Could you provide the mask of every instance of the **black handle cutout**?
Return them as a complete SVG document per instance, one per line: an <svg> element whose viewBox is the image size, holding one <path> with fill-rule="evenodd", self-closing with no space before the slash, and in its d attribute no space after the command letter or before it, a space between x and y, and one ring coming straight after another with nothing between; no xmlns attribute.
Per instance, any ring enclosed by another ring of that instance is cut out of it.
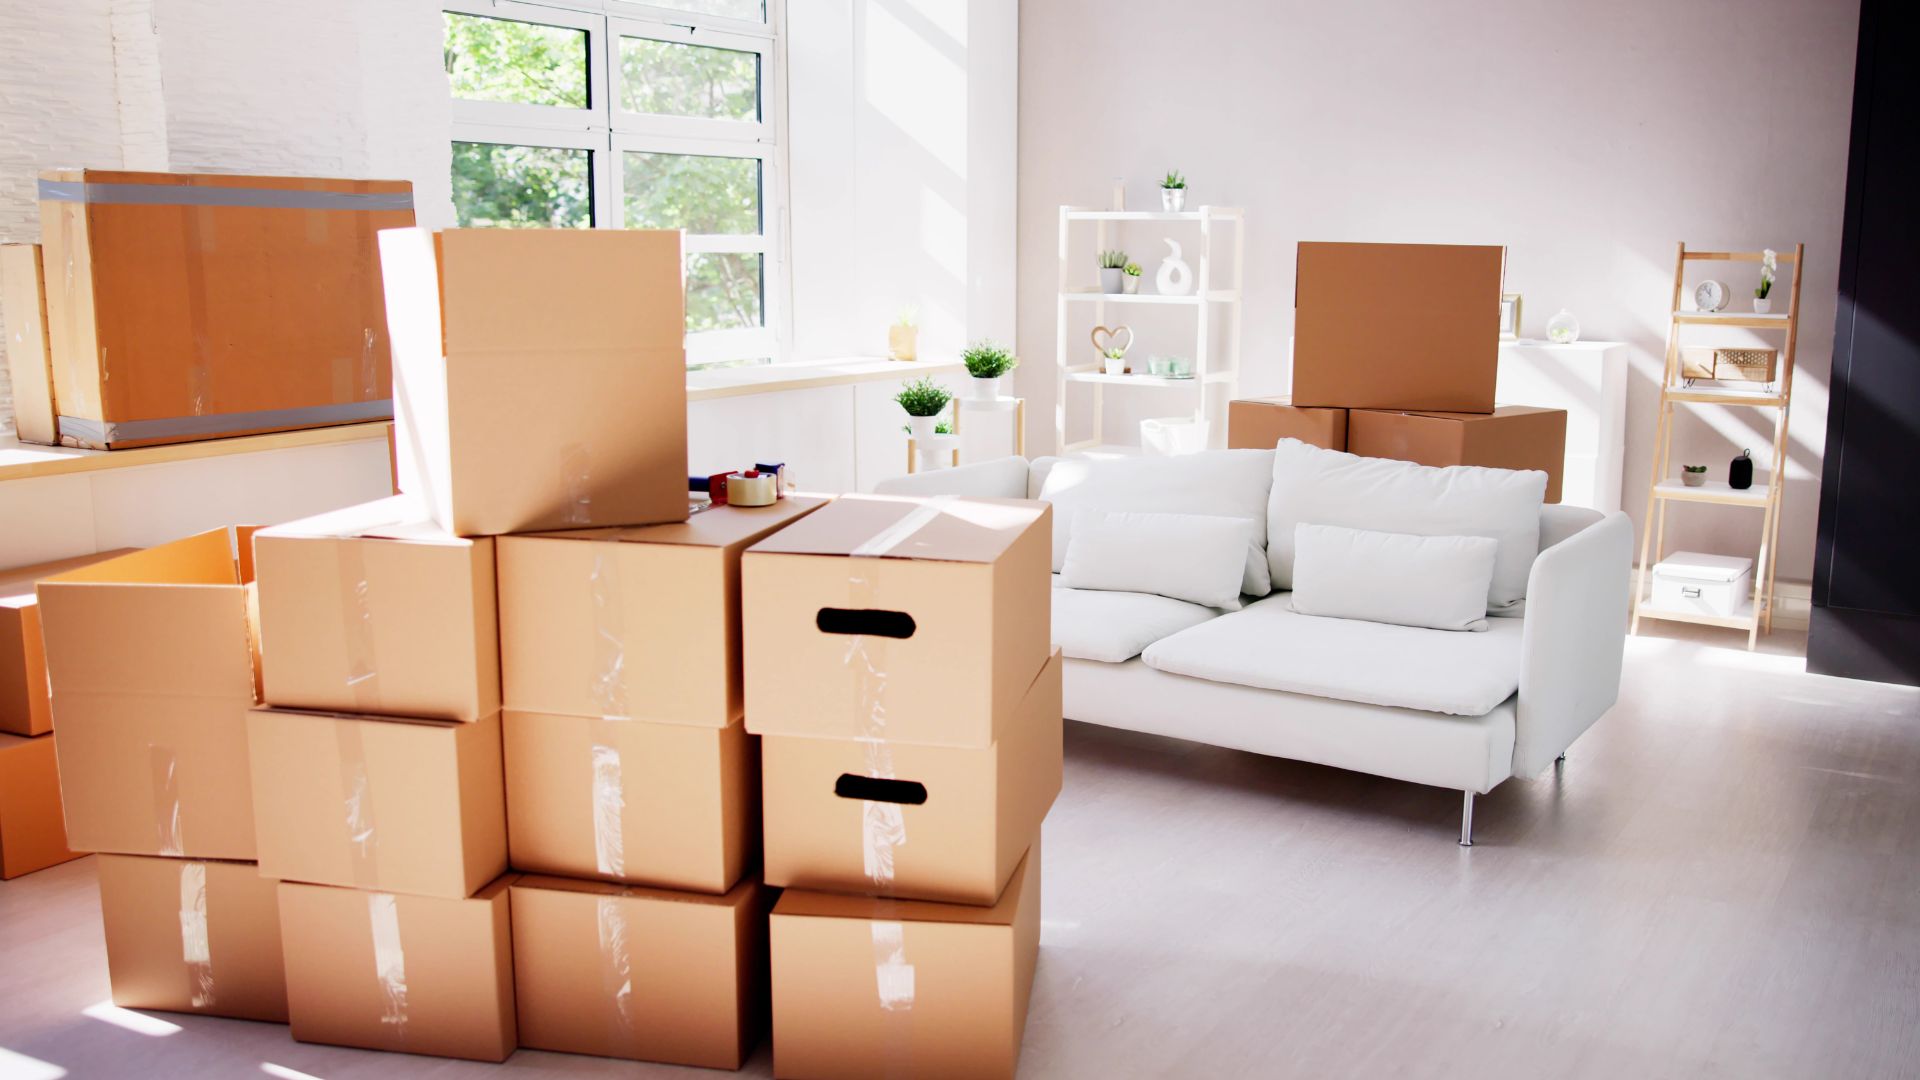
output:
<svg viewBox="0 0 1920 1080"><path fill-rule="evenodd" d="M910 805L923 805L927 798L927 791L924 785L918 782L876 778L847 773L842 775L835 781L835 794L842 798Z"/></svg>
<svg viewBox="0 0 1920 1080"><path fill-rule="evenodd" d="M821 608L817 613L816 626L823 633L845 635L861 635L901 639L910 638L916 630L915 620L905 612L876 609Z"/></svg>

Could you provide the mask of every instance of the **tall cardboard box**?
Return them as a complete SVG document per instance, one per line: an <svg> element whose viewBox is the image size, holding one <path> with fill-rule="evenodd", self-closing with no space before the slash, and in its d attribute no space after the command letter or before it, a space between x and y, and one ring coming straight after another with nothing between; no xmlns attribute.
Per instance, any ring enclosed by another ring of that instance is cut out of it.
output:
<svg viewBox="0 0 1920 1080"><path fill-rule="evenodd" d="M124 1008L182 1012L283 1023L288 1017L276 883L260 876L255 864L240 862L104 855L96 859L113 1003Z"/></svg>
<svg viewBox="0 0 1920 1080"><path fill-rule="evenodd" d="M55 723L59 732L58 760L69 844L79 851L250 861L256 856L251 796L248 780L246 717L256 698L250 529L217 530L41 579L38 594Z"/></svg>
<svg viewBox="0 0 1920 1080"><path fill-rule="evenodd" d="M4 349L11 388L14 431L21 442L51 445L57 442L50 352L48 343L41 246L32 244L0 244L0 319L6 330Z"/></svg>
<svg viewBox="0 0 1920 1080"><path fill-rule="evenodd" d="M261 873L278 879L452 898L468 897L507 870L507 846L499 713L473 723L354 716L262 707L248 718L248 745Z"/></svg>
<svg viewBox="0 0 1920 1080"><path fill-rule="evenodd" d="M488 884L470 899L451 899L282 882L278 889L291 1035L298 1041L497 1062L511 1055L517 1044L509 904L510 875Z"/></svg>
<svg viewBox="0 0 1920 1080"><path fill-rule="evenodd" d="M999 897L1058 794L1062 781L1062 660L1056 650L991 748L967 748L770 735L763 737L765 873L769 885L990 906Z"/></svg>
<svg viewBox="0 0 1920 1080"><path fill-rule="evenodd" d="M995 904L988 907L887 900L796 890L784 891L770 919L774 1075L785 1078L1010 1077L1015 1076L1038 949L1040 910L1040 850L1037 841Z"/></svg>
<svg viewBox="0 0 1920 1080"><path fill-rule="evenodd" d="M263 697L275 706L473 722L496 712L501 704L494 539L455 537L433 524L419 504L405 497L392 497L261 530L253 538L258 591Z"/></svg>
<svg viewBox="0 0 1920 1080"><path fill-rule="evenodd" d="M520 1044L530 1048L724 1069L739 1069L754 1049L767 1023L767 927L773 892L755 880L745 880L721 897L549 877L521 876L511 888L515 986Z"/></svg>
<svg viewBox="0 0 1920 1080"><path fill-rule="evenodd" d="M411 185L395 181L85 170L44 172L38 186L54 391L62 444L107 449L391 418L390 360L375 244L376 231L413 225Z"/></svg>
<svg viewBox="0 0 1920 1080"><path fill-rule="evenodd" d="M724 727L508 711L504 713L506 788L509 860L515 869L718 894L730 890L753 862L759 840L759 755L741 720Z"/></svg>
<svg viewBox="0 0 1920 1080"><path fill-rule="evenodd" d="M1558 503L1561 499L1568 413L1564 410L1507 405L1485 414L1354 410L1349 414L1349 452L1362 457L1392 458L1430 466L1468 465L1517 470L1537 470L1548 474L1545 502Z"/></svg>
<svg viewBox="0 0 1920 1080"><path fill-rule="evenodd" d="M498 538L502 677L507 708L518 711L632 719L725 727L742 716L740 556L748 546L825 506L824 499L793 496L766 507L716 506L679 523Z"/></svg>
<svg viewBox="0 0 1920 1080"><path fill-rule="evenodd" d="M408 229L384 232L379 239L388 316L394 345L399 489L424 501L439 525L462 536L680 521L688 518L683 298L678 231L473 229L438 232Z"/></svg>
<svg viewBox="0 0 1920 1080"><path fill-rule="evenodd" d="M752 547L743 556L746 716L748 732L970 747L990 747L1050 654L1051 506L1026 500L845 496Z"/></svg>
<svg viewBox="0 0 1920 1080"><path fill-rule="evenodd" d="M1498 246L1300 242L1297 254L1292 400L1294 406L1483 412L1493 412L1498 346L1498 317L1505 249Z"/></svg>
<svg viewBox="0 0 1920 1080"><path fill-rule="evenodd" d="M0 733L0 880L10 879L80 857L67 847L62 811L53 737L49 735L30 738Z"/></svg>
<svg viewBox="0 0 1920 1080"><path fill-rule="evenodd" d="M1311 408L1295 406L1287 396L1257 399L1235 399L1229 402L1227 444L1229 449L1272 449L1281 438L1291 438L1327 449L1345 451L1347 442L1347 410L1343 408Z"/></svg>
<svg viewBox="0 0 1920 1080"><path fill-rule="evenodd" d="M117 550L0 571L0 731L27 736L43 735L53 729L43 638L35 585L40 579L129 553L130 549Z"/></svg>

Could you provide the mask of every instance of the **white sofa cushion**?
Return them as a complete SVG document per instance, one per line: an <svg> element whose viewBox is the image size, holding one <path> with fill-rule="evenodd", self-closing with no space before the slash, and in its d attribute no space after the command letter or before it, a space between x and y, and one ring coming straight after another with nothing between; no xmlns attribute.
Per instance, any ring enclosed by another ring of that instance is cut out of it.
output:
<svg viewBox="0 0 1920 1080"><path fill-rule="evenodd" d="M1067 657L1110 663L1123 662L1139 654L1144 648L1161 638L1217 617L1218 611L1162 596L1141 593L1082 590L1062 587L1057 576L1052 597L1052 641Z"/></svg>
<svg viewBox="0 0 1920 1080"><path fill-rule="evenodd" d="M1144 663L1160 671L1202 679L1362 703L1465 716L1483 716L1515 693L1519 683L1523 620L1491 620L1485 633L1458 633L1353 620L1320 618L1293 612L1287 595L1277 595L1153 642L1143 653Z"/></svg>
<svg viewBox="0 0 1920 1080"><path fill-rule="evenodd" d="M1053 570L1062 570L1075 515L1080 509L1210 515L1246 518L1255 525L1245 560L1242 592L1262 597L1271 591L1267 556L1267 500L1273 474L1272 450L1218 450L1171 457L1152 456L1109 459L1057 459L1046 474L1037 497L1054 505Z"/></svg>
<svg viewBox="0 0 1920 1080"><path fill-rule="evenodd" d="M1273 588L1292 588L1295 526L1302 522L1430 536L1487 536L1499 542L1488 608L1493 613L1512 607L1524 598L1530 567L1539 550L1541 509L1547 481L1546 473L1465 466L1435 468L1389 459L1366 458L1316 447L1291 439L1282 439L1275 450L1267 519L1267 552Z"/></svg>
<svg viewBox="0 0 1920 1080"><path fill-rule="evenodd" d="M1070 588L1155 594L1213 608L1239 610L1243 574L1242 558L1249 549L1254 524L1243 518L1185 514L1118 512L1084 509L1077 512L1061 575L1062 583Z"/></svg>
<svg viewBox="0 0 1920 1080"><path fill-rule="evenodd" d="M1301 614L1362 620L1451 631L1485 631L1485 616L1498 545L1492 538L1477 536L1423 536L1302 523L1296 527L1292 609Z"/></svg>

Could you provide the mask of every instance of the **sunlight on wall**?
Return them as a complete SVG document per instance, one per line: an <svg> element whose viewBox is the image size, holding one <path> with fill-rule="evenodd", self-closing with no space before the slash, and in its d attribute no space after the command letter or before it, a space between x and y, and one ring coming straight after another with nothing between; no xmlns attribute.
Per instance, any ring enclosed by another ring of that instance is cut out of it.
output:
<svg viewBox="0 0 1920 1080"><path fill-rule="evenodd" d="M874 0L867 3L863 60L867 103L963 181L967 175L967 75L961 63L953 59Z"/></svg>

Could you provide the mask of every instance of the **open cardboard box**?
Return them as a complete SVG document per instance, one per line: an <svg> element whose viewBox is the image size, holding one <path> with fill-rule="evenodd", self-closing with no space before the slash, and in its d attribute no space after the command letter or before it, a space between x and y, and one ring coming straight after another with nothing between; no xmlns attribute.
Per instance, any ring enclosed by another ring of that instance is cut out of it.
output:
<svg viewBox="0 0 1920 1080"><path fill-rule="evenodd" d="M26 736L40 736L52 730L52 714L36 585L40 579L130 553L131 549L119 549L107 552L76 557L0 571L0 731Z"/></svg>
<svg viewBox="0 0 1920 1080"><path fill-rule="evenodd" d="M182 1012L283 1023L288 1016L276 882L262 877L253 863L110 855L96 859L113 1003L123 1008Z"/></svg>

